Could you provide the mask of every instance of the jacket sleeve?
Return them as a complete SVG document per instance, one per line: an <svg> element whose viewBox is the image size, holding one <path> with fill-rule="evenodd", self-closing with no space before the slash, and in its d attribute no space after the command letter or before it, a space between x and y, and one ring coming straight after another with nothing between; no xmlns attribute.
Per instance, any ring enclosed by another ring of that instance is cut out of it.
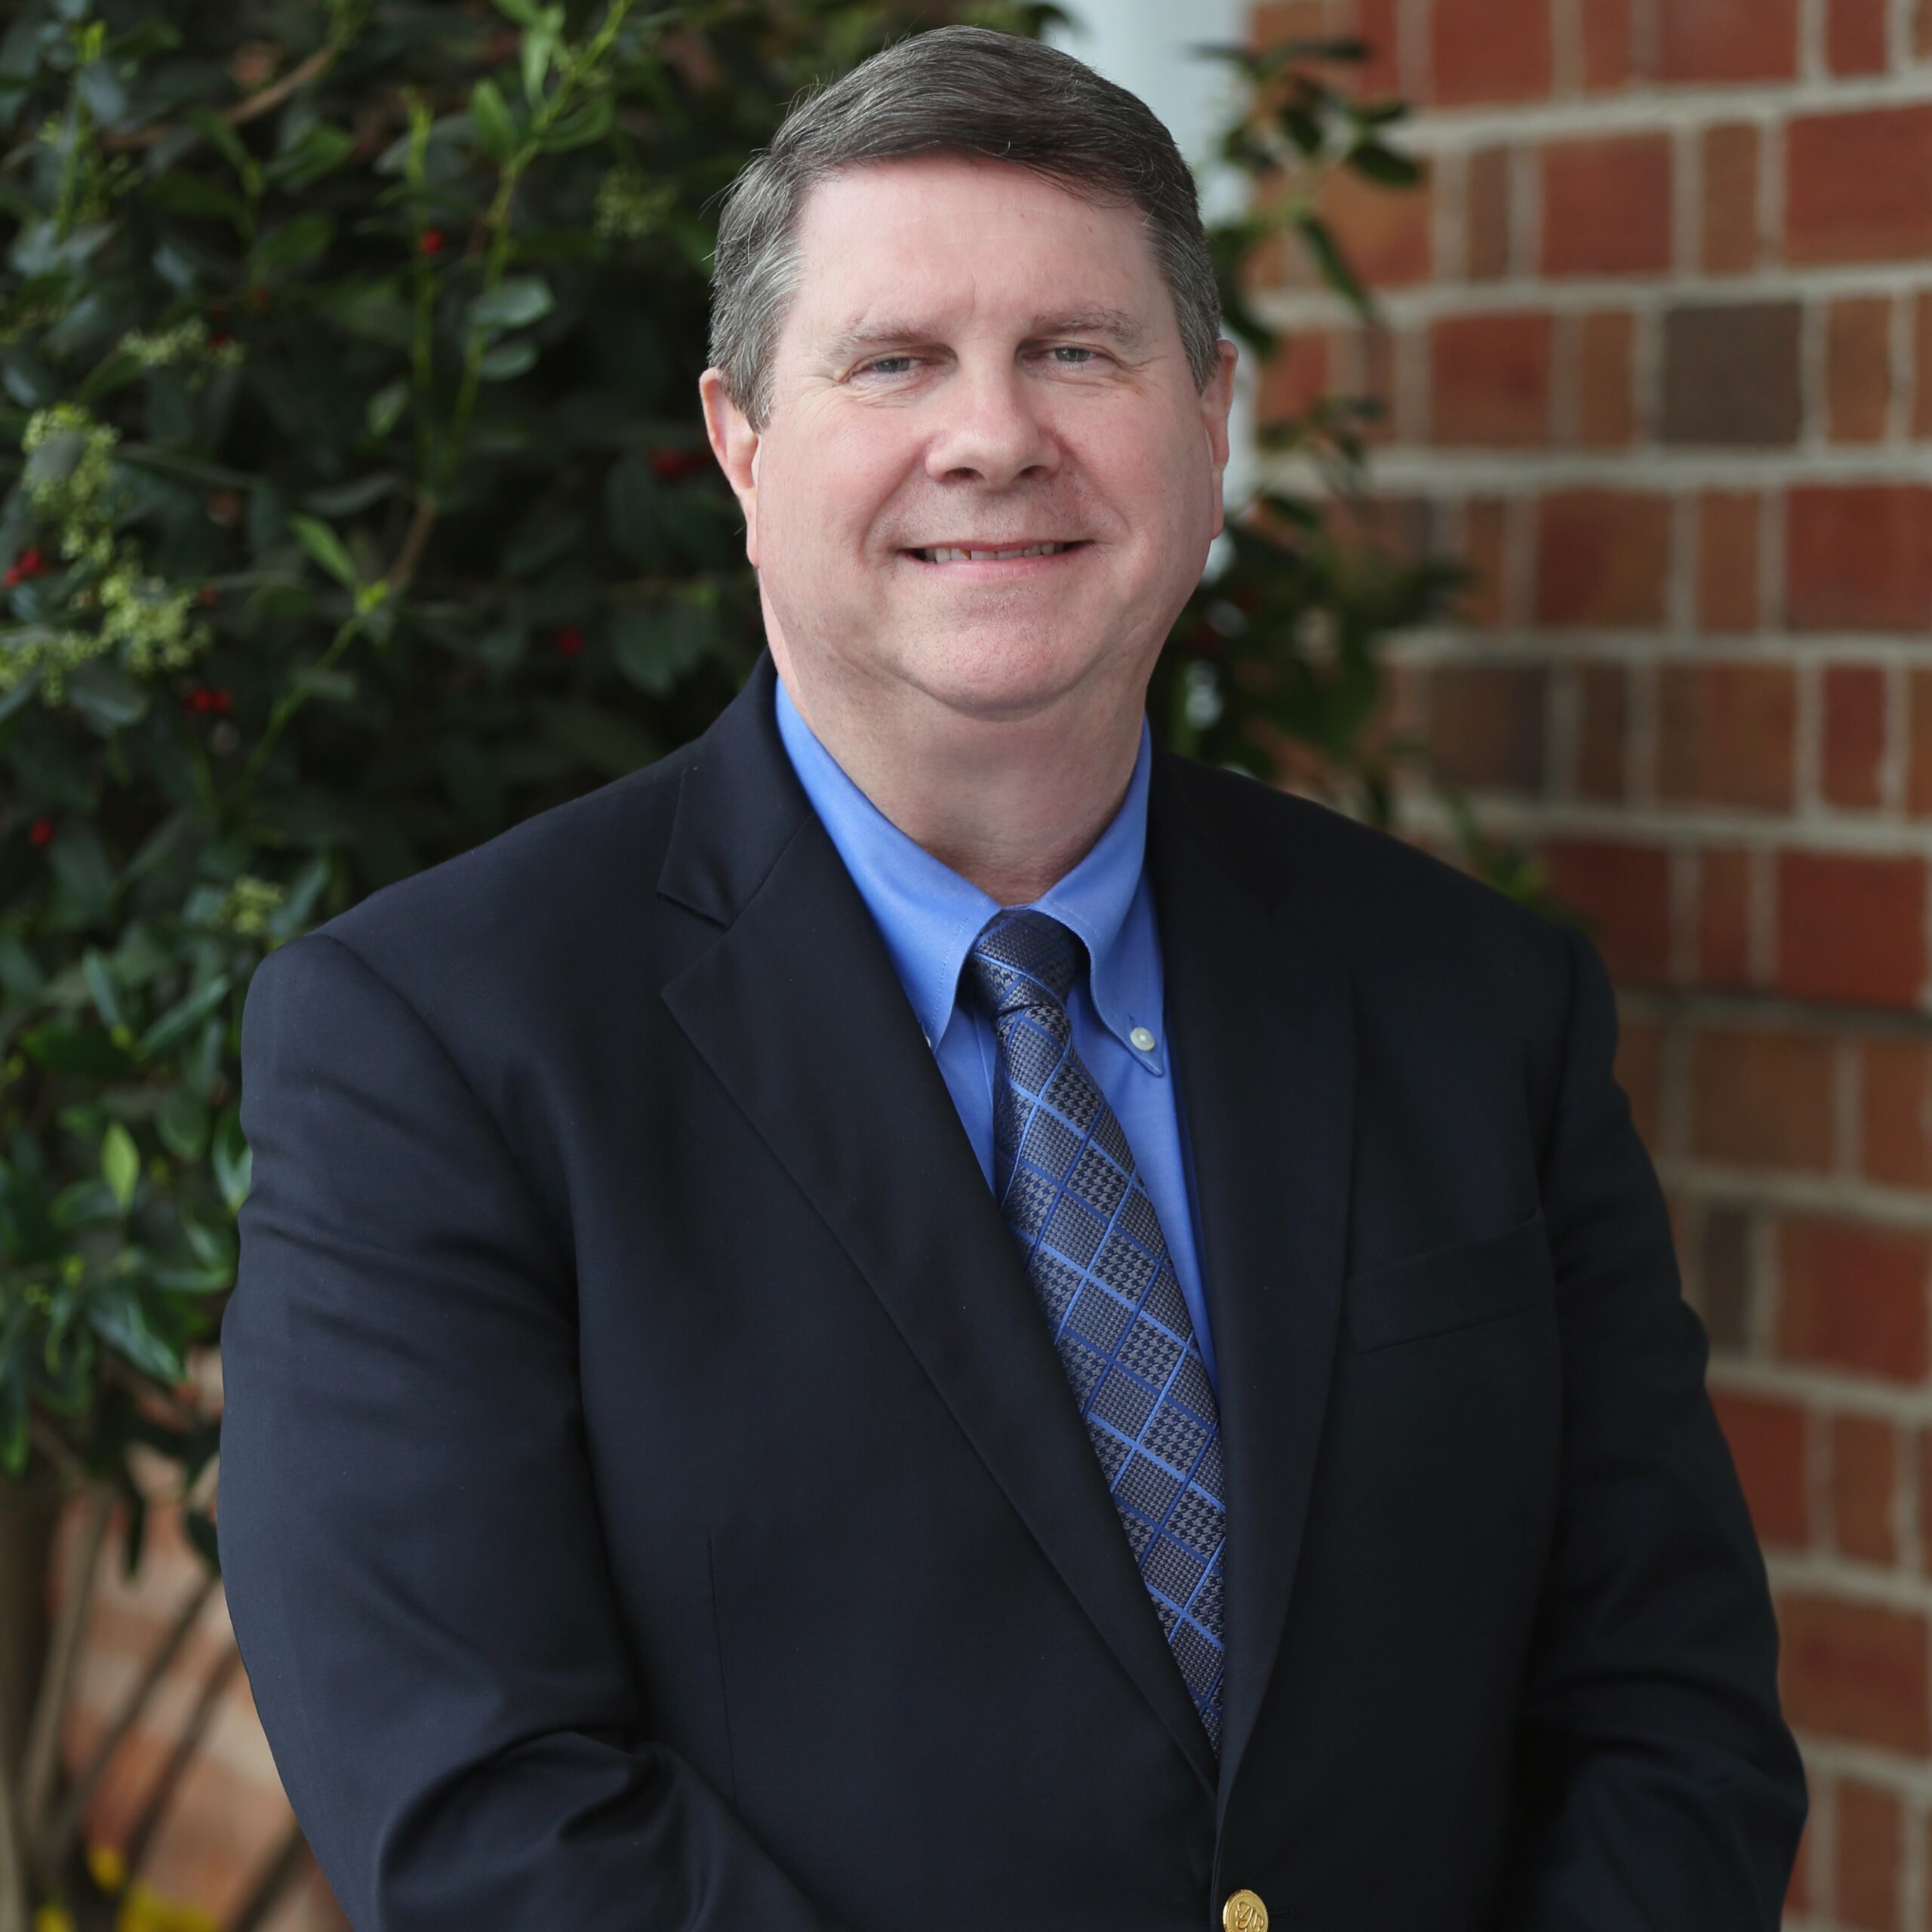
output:
<svg viewBox="0 0 1932 1932"><path fill-rule="evenodd" d="M1555 1272L1564 1380L1559 1512L1521 1703L1517 1764L1524 1833L1517 1846L1502 1932L1622 1932L1648 1925L1776 1932L1807 1809L1804 1772L1777 1697L1777 1636L1764 1566L1730 1455L1704 1386L1707 1339L1683 1299L1663 1193L1612 1070L1619 1025L1609 977L1592 941L1566 928L1573 985L1560 1085L1545 1155L1542 1191Z"/></svg>
<svg viewBox="0 0 1932 1932"><path fill-rule="evenodd" d="M254 975L243 1014L242 1123L252 1153L252 1186L241 1212L238 1278L225 1312L219 1545L235 1632L278 1772L321 1869L357 1932L554 1932L565 1926L612 1932L828 1932L828 1927L690 1763L647 1737L608 1574L583 1438L570 1266L494 1121L417 1012L342 941L313 934L272 952Z"/></svg>

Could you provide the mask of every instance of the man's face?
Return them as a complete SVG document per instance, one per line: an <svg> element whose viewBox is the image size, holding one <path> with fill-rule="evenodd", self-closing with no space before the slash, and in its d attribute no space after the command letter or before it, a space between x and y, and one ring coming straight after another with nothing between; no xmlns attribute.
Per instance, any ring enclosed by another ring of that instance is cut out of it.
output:
<svg viewBox="0 0 1932 1932"><path fill-rule="evenodd" d="M775 656L795 692L832 677L886 705L918 694L955 712L991 720L1032 715L1068 696L1137 705L1154 660L1220 529L1233 347L1226 343L1204 394L1193 383L1172 303L1134 208L1095 208L1017 167L940 155L854 168L818 185L801 211L800 278L775 347L771 411L764 432L755 433L709 371L702 384L713 445L740 499ZM975 559L956 552L1045 544L1063 546L1044 555Z"/></svg>

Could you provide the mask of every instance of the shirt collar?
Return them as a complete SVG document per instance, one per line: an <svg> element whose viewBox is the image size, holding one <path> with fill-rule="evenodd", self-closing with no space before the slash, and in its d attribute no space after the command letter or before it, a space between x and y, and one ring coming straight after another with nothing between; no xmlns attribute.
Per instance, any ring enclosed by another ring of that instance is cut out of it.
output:
<svg viewBox="0 0 1932 1932"><path fill-rule="evenodd" d="M924 850L881 814L827 751L799 713L781 678L775 681L777 728L798 777L873 917L929 1044L937 1047L952 1019L961 968L974 941L1000 906L994 899ZM1152 747L1150 728L1143 715L1135 764L1121 805L1089 852L1032 905L1063 922L1085 943L1091 966L1089 989L1097 1017L1125 1045L1138 1024L1157 1026L1161 1004L1158 959L1152 939L1151 909L1141 893ZM1135 1053L1144 1063L1164 1057Z"/></svg>

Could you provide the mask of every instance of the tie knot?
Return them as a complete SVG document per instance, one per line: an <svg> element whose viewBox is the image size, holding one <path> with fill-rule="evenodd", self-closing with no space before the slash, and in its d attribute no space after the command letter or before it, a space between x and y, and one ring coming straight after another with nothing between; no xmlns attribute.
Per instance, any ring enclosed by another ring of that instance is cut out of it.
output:
<svg viewBox="0 0 1932 1932"><path fill-rule="evenodd" d="M989 921L968 955L968 982L992 1017L1044 1005L1061 1011L1081 965L1081 943L1068 928L1049 915L1031 910L1002 911Z"/></svg>

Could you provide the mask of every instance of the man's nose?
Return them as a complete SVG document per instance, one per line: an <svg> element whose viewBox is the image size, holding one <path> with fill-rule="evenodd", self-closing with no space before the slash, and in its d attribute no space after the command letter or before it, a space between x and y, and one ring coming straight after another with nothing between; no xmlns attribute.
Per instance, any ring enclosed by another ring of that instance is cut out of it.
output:
<svg viewBox="0 0 1932 1932"><path fill-rule="evenodd" d="M946 386L937 408L940 421L928 445L928 472L936 480L958 480L969 476L996 488L1033 472L1050 472L1059 465L1059 444L1023 372L1011 366L1001 368L961 368Z"/></svg>

